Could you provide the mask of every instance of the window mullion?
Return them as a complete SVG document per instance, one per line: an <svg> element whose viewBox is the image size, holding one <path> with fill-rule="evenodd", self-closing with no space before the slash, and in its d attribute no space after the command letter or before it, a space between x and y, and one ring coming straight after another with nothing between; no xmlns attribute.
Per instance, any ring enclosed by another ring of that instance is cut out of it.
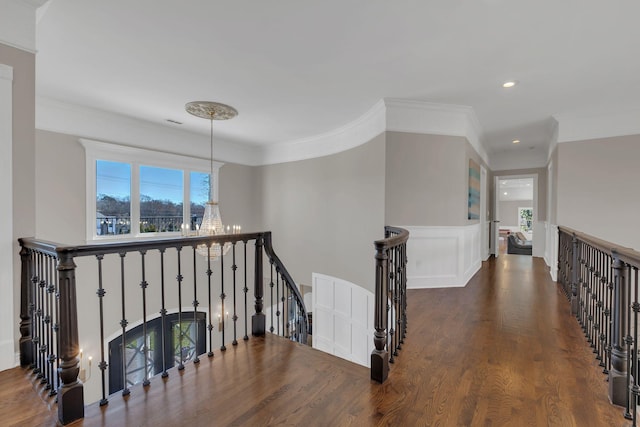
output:
<svg viewBox="0 0 640 427"><path fill-rule="evenodd" d="M132 172L131 181L131 232L132 236L140 236L140 167L139 163L135 162L131 164L131 174Z"/></svg>
<svg viewBox="0 0 640 427"><path fill-rule="evenodd" d="M191 224L190 205L191 197L190 192L191 178L191 174L189 170L184 169L182 170L183 176L183 223Z"/></svg>

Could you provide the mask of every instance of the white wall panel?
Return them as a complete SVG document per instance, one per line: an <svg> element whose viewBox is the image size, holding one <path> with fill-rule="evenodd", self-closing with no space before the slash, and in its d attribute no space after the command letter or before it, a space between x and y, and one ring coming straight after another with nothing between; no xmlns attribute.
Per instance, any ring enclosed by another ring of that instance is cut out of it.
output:
<svg viewBox="0 0 640 427"><path fill-rule="evenodd" d="M373 311L374 295L365 289L347 281L313 272L312 280L313 312L313 347L317 349L368 367L370 366L370 354L374 347L373 342Z"/></svg>
<svg viewBox="0 0 640 427"><path fill-rule="evenodd" d="M408 288L455 287L465 286L468 281L481 267L481 234L480 223L467 226L437 227L419 226L402 226L410 232L407 248L408 266L407 264Z"/></svg>

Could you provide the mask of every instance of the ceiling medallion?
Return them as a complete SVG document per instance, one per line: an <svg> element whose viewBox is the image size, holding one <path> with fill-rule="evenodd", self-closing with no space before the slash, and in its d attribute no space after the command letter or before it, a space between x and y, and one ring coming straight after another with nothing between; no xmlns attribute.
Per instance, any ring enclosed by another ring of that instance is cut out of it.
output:
<svg viewBox="0 0 640 427"><path fill-rule="evenodd" d="M208 101L194 101L186 104L185 109L188 113L201 118L213 120L227 120L235 117L238 115L238 111L234 108L228 105L220 103Z"/></svg>

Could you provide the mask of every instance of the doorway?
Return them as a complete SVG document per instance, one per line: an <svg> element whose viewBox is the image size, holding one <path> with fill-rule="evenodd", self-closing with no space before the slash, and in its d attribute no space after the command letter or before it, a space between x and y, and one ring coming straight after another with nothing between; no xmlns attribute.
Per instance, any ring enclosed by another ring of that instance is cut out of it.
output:
<svg viewBox="0 0 640 427"><path fill-rule="evenodd" d="M504 254L523 255L533 256L536 239L536 228L537 206L537 175L528 175L514 176L495 176L495 217L498 221L496 225L496 255Z"/></svg>

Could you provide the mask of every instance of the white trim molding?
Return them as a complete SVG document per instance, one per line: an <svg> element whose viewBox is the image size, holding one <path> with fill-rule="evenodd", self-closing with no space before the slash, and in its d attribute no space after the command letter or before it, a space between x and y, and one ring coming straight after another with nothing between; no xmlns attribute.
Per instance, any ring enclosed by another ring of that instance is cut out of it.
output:
<svg viewBox="0 0 640 427"><path fill-rule="evenodd" d="M586 115L558 115L554 116L558 123L557 143L587 140L620 136L640 134L640 110L636 109L635 110L621 111L614 113Z"/></svg>
<svg viewBox="0 0 640 427"><path fill-rule="evenodd" d="M465 137L484 161L488 164L488 157L482 142L482 133L478 119L472 107L467 106L440 104L413 100L385 98L387 131L408 132L422 134L444 135Z"/></svg>
<svg viewBox="0 0 640 427"><path fill-rule="evenodd" d="M488 165L488 157L482 142L482 134L479 123L472 107L396 99L381 99L362 115L344 126L322 134L292 141L287 141L267 146L258 145L251 141L235 142L216 137L216 153L219 160L252 166L274 164L315 158L339 153L364 144L386 131L394 131L465 137ZM94 139L167 152L175 152L177 146L186 156L197 156L203 152L203 145L208 140L205 136L160 123L155 123L93 108L76 105L44 97L36 97L36 128L85 138Z"/></svg>
<svg viewBox="0 0 640 427"><path fill-rule="evenodd" d="M3 0L2 5L2 12L0 15L0 43L31 53L36 53L36 23L38 19L38 9L45 5L49 0Z"/></svg>
<svg viewBox="0 0 640 427"><path fill-rule="evenodd" d="M365 113L353 121L335 130L319 135L288 142L267 146L263 148L261 159L262 164L274 164L314 158L339 153L366 143L385 131L386 127L386 115L385 102L381 99Z"/></svg>
<svg viewBox="0 0 640 427"><path fill-rule="evenodd" d="M550 274L553 281L557 281L558 261L558 229L557 225L547 222L545 223L546 231L546 243L545 254L544 259L546 264L550 269Z"/></svg>
<svg viewBox="0 0 640 427"><path fill-rule="evenodd" d="M14 283L19 283L19 277L14 278L14 264L13 195L13 165L12 161L13 145L13 133L12 129L13 115L13 68L7 65L0 64L0 149L3 154L0 158L0 194L3 201L0 207L0 293L2 297L0 304L0 370L11 368L15 366L14 332L17 325L14 314L13 301L14 289L18 289Z"/></svg>
<svg viewBox="0 0 640 427"><path fill-rule="evenodd" d="M481 227L479 223L466 226L401 226L409 231L410 235L407 245L409 256L407 268L408 288L464 287L481 267Z"/></svg>

